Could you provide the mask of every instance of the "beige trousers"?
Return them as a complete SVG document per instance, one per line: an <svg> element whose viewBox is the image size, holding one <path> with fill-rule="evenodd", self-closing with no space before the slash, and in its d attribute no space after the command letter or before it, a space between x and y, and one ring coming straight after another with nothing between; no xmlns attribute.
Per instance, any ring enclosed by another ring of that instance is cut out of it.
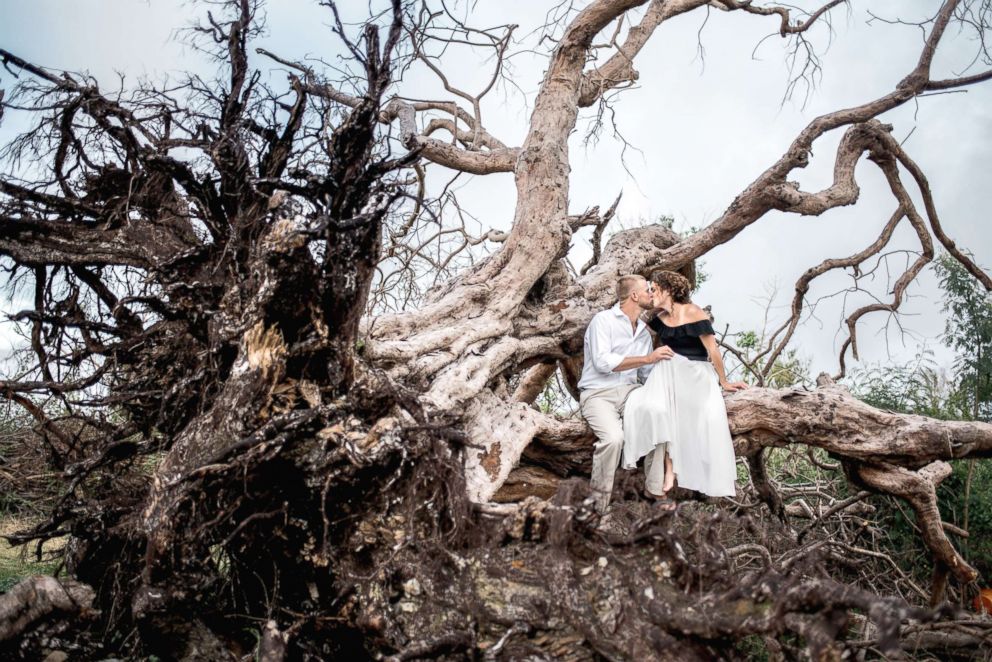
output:
<svg viewBox="0 0 992 662"><path fill-rule="evenodd" d="M580 411L597 438L593 454L591 484L598 511L605 512L610 503L616 470L619 465L624 441L622 424L624 407L627 397L640 385L633 384L594 390L583 390L580 394ZM661 494L664 475L664 461L665 446L660 446L645 458L644 466L647 490L657 494Z"/></svg>

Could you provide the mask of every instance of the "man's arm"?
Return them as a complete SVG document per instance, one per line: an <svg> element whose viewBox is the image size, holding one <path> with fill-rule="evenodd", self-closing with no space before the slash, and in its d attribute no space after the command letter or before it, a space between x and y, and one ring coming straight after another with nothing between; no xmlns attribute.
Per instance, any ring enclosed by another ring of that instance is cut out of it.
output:
<svg viewBox="0 0 992 662"><path fill-rule="evenodd" d="M589 353L596 368L600 373L618 372L637 368L654 363L660 360L671 358L673 352L667 347L660 347L645 355L626 357L618 353L609 351L612 346L609 327L606 320L597 316L591 321L588 336L588 345L584 350Z"/></svg>

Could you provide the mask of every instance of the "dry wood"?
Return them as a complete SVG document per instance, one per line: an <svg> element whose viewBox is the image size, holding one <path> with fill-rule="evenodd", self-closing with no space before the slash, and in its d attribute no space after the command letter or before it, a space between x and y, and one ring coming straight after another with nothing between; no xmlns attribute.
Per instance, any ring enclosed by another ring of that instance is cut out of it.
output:
<svg viewBox="0 0 992 662"><path fill-rule="evenodd" d="M919 244L918 257L896 280L890 300L851 312L839 363L857 355L857 323L871 313L897 314L905 292L941 245L988 288L992 281L943 231L926 177L877 117L930 91L980 84L987 72L937 80L930 71L938 48L958 26L984 34L987 25L966 19L975 2L946 0L925 28L921 55L891 92L815 118L707 227L685 238L657 224L618 232L599 245L615 209L570 210L569 145L582 107L609 104L608 95L637 80L636 59L664 22L714 6L744 20L769 20L797 49L839 3L834 0L809 11L730 0L594 0L549 22L553 43L522 144L509 146L486 129L481 102L503 76L515 26L475 29L442 5L392 6L355 38L328 2L330 24L350 54L356 73L345 81L328 79L327 69L261 50L291 73L281 93L261 85L248 45L260 32L257 1L232 0L216 5L194 32L223 66L224 76L209 83L193 76L177 89L139 88L130 95L105 93L87 76L51 72L0 49L5 66L23 76L16 101L33 112L35 127L8 147L11 163L30 153L46 170L29 184L5 173L0 180L0 251L34 287L32 307L14 316L32 326L27 374L0 384L2 396L30 412L54 468L65 473L66 493L43 525L13 537L18 543L70 534L67 568L93 589L103 631L119 633L123 654L193 659L255 652L260 658L470 655L663 659L678 647L684 658L713 659L733 636L756 634L782 649L788 636L799 636L813 658L841 653L850 610L868 614L878 650L895 655L908 618L924 625L944 615L822 577L813 551L868 573L859 563L886 561L882 552L812 534L785 552L766 540L724 550L719 527L746 527L700 511L684 520L665 512L598 520L584 494L592 437L582 419L544 413L531 406L555 371L575 396L584 330L595 313L613 304L616 277L665 267L693 276L695 261L775 211L814 216L858 201L862 159L881 171L897 209L861 252L823 261L798 280L790 317L762 350L769 366L788 348L816 277L878 256L898 224L907 223ZM768 449L800 445L828 451L860 488L897 497L911 506L936 567L937 588L949 574L959 585L975 576L948 539L933 492L953 460L991 454L990 425L892 414L866 406L824 375L815 391L756 388L726 399L738 454L747 457L753 485L745 511L763 499L782 520L791 506L761 461ZM469 234L464 221L427 231L437 211L460 215L458 204L426 200L424 164L467 174L512 173L517 199L509 231ZM436 52L460 42L491 50L493 69L476 92L452 85ZM808 164L815 145L831 131L842 131L829 187L805 192L790 177ZM381 282L406 282L404 294L371 296L382 265L395 258L403 270L433 269L436 285L413 307L416 273ZM415 101L393 93L397 77L415 63L437 76L448 97ZM595 227L595 261L576 272L567 261L569 244L584 227ZM487 241L496 247L448 280L456 253ZM447 232L456 238L451 249L424 249ZM390 312L368 314L370 298ZM837 506L838 527L852 524Z"/></svg>
<svg viewBox="0 0 992 662"><path fill-rule="evenodd" d="M94 616L92 610L95 594L92 588L82 583L66 579L61 580L47 576L34 576L21 581L0 597L0 641L10 640L33 628L46 619L53 618L61 619L90 618Z"/></svg>

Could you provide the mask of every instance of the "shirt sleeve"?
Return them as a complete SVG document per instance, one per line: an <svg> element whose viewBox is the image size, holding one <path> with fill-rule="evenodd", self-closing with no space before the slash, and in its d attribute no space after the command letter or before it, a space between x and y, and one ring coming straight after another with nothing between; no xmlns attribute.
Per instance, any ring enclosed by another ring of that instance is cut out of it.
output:
<svg viewBox="0 0 992 662"><path fill-rule="evenodd" d="M589 352L596 369L602 373L610 373L624 360L624 356L615 352L610 351L612 346L610 330L608 325L601 317L597 316L591 321L589 331L589 346L585 351Z"/></svg>

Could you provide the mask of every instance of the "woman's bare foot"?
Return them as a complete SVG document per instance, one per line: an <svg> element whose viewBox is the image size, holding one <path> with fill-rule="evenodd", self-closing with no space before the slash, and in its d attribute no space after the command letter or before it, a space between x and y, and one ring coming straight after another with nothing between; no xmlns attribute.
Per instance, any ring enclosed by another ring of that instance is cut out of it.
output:
<svg viewBox="0 0 992 662"><path fill-rule="evenodd" d="M644 488L644 495L653 502L656 508L665 511L674 511L677 504L665 494L658 495Z"/></svg>
<svg viewBox="0 0 992 662"><path fill-rule="evenodd" d="M663 485L663 494L667 495L668 492L673 488L675 483L675 479L674 474L666 474L666 476Z"/></svg>

